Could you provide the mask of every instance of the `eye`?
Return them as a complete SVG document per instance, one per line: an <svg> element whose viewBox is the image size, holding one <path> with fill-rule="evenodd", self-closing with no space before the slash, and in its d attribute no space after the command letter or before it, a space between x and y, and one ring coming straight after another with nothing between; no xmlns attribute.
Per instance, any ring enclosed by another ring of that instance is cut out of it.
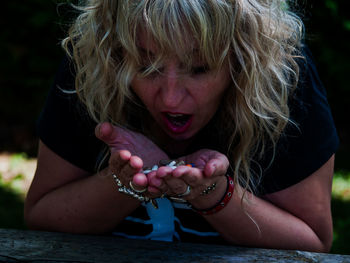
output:
<svg viewBox="0 0 350 263"><path fill-rule="evenodd" d="M191 68L191 74L196 75L205 74L205 73L209 72L210 69L209 68L207 65L203 65L201 66L196 66Z"/></svg>

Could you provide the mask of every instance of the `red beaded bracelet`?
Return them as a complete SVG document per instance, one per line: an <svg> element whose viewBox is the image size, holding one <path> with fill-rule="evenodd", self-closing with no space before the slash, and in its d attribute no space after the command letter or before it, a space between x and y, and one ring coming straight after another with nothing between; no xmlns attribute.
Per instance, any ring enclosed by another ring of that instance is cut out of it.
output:
<svg viewBox="0 0 350 263"><path fill-rule="evenodd" d="M192 208L194 211L201 215L209 215L214 214L218 212L224 208L228 203L231 199L233 195L234 189L234 183L233 179L229 176L227 176L227 180L228 182L225 194L217 204L210 208L206 209L197 209L193 207Z"/></svg>

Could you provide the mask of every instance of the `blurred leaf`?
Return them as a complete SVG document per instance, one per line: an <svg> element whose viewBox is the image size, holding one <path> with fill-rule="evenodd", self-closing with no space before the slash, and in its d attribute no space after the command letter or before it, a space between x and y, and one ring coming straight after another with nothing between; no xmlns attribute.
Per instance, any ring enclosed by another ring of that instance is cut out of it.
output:
<svg viewBox="0 0 350 263"><path fill-rule="evenodd" d="M350 20L346 20L342 23L344 24L344 28L349 31L350 31Z"/></svg>
<svg viewBox="0 0 350 263"><path fill-rule="evenodd" d="M350 201L350 178L349 174L348 174L344 176L337 174L334 176L332 190L332 196L339 199L347 201Z"/></svg>
<svg viewBox="0 0 350 263"><path fill-rule="evenodd" d="M37 27L44 27L51 23L52 23L52 18L51 14L50 14L46 12L40 12L35 14L30 18L30 20L29 21L32 26Z"/></svg>
<svg viewBox="0 0 350 263"><path fill-rule="evenodd" d="M13 169L24 163L28 158L26 154L24 153L17 153L13 155L12 155L10 159L10 169Z"/></svg>
<svg viewBox="0 0 350 263"><path fill-rule="evenodd" d="M9 228L24 229L25 225L23 219L23 214L24 204L22 196L8 187L5 187L0 184L0 228Z"/></svg>
<svg viewBox="0 0 350 263"><path fill-rule="evenodd" d="M349 246L350 242L350 202L338 199L334 197L332 199L332 210L334 230L333 245L330 253L343 254L350 254L350 250Z"/></svg>
<svg viewBox="0 0 350 263"><path fill-rule="evenodd" d="M325 3L326 7L331 10L332 15L336 15L338 12L338 5L336 1L334 0L326 0Z"/></svg>

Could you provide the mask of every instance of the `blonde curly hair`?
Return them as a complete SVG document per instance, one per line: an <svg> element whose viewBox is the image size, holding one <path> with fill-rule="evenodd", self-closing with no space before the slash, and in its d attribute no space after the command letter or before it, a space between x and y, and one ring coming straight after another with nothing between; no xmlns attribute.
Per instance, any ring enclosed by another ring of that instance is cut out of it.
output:
<svg viewBox="0 0 350 263"><path fill-rule="evenodd" d="M288 99L298 80L299 69L295 60L299 53L303 32L302 21L288 9L292 1L276 0L84 0L76 7L80 12L70 29L68 37L62 41L63 47L72 58L76 69L75 85L77 94L86 107L92 118L97 122L109 121L115 124L125 124L124 112L126 98L132 98L129 86L140 66L140 51L137 46L138 34L141 27L155 40L159 49L159 55L144 73L146 75L157 69L157 65L168 52L174 53L187 65L191 65L191 54L185 53L190 39L198 44L199 54L211 69L218 69L227 58L233 84L227 91L220 115L220 122L226 134L228 144L227 153L235 173L235 180L250 190L252 156L264 153L268 144L275 146L284 129L290 120L289 116Z"/></svg>

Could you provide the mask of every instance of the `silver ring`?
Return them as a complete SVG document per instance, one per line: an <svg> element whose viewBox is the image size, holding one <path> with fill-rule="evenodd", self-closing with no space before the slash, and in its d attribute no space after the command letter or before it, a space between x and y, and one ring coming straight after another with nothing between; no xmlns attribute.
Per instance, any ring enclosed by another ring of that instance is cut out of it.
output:
<svg viewBox="0 0 350 263"><path fill-rule="evenodd" d="M168 196L169 199L177 203L187 203L187 200L181 198L170 196Z"/></svg>
<svg viewBox="0 0 350 263"><path fill-rule="evenodd" d="M185 192L181 194L176 195L177 198L179 198L189 195L191 191L191 186L189 185L187 185L187 188Z"/></svg>
<svg viewBox="0 0 350 263"><path fill-rule="evenodd" d="M132 190L137 193L143 193L147 191L147 188L145 188L141 190L139 190L135 189L133 184L132 181L129 181L129 185Z"/></svg>

